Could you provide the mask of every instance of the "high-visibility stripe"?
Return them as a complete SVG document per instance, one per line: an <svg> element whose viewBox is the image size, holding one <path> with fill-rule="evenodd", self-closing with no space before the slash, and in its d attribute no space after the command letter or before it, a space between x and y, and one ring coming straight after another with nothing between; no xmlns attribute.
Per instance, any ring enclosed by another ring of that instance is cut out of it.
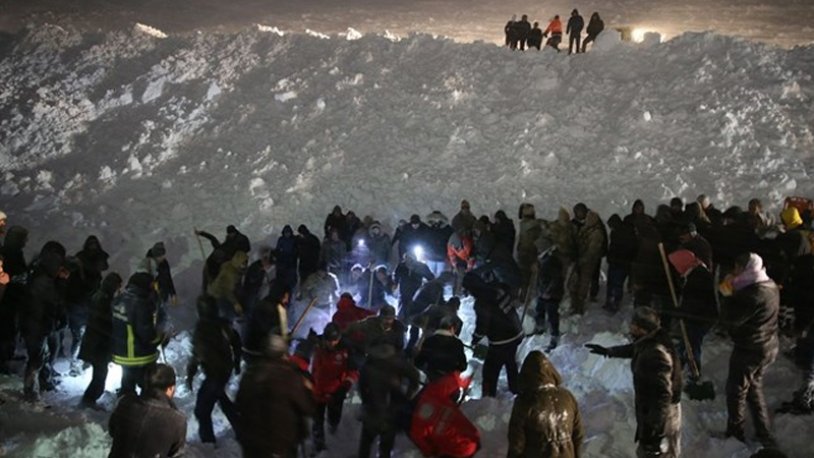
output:
<svg viewBox="0 0 814 458"><path fill-rule="evenodd" d="M158 353L150 355L141 357L125 357L121 356L113 355L113 363L124 366L141 366L149 364L158 361Z"/></svg>
<svg viewBox="0 0 814 458"><path fill-rule="evenodd" d="M131 324L126 324L127 334L127 358L130 359L135 358L135 338Z"/></svg>

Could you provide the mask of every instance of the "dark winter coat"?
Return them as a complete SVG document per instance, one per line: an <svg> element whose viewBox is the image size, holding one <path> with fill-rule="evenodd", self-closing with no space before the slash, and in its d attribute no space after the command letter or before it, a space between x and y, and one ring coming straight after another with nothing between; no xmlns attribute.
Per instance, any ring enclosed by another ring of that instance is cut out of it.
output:
<svg viewBox="0 0 814 458"><path fill-rule="evenodd" d="M424 281L431 281L436 278L432 273L427 265L413 259L408 258L399 264L394 273L395 281L399 286L402 310L401 309L402 316L411 318L424 310L414 306L413 299L421 287Z"/></svg>
<svg viewBox="0 0 814 458"><path fill-rule="evenodd" d="M584 27L584 18L580 15L576 15L570 17L567 24L566 33L568 34L577 36L580 35Z"/></svg>
<svg viewBox="0 0 814 458"><path fill-rule="evenodd" d="M297 238L292 235L288 236L284 235L278 239L276 246L277 262L278 271L285 270L294 270L297 268L297 264L299 257L299 246L297 242ZM291 230L290 226L285 226L283 233Z"/></svg>
<svg viewBox="0 0 814 458"><path fill-rule="evenodd" d="M173 402L164 393L148 391L139 396L127 395L120 399L110 418L108 426L113 442L109 458L173 458L183 456L187 430L186 417L179 411Z"/></svg>
<svg viewBox="0 0 814 458"><path fill-rule="evenodd" d="M415 359L415 366L425 372L430 379L434 380L455 371L464 372L467 367L467 360L464 351L463 343L453 334L446 330L440 329L435 331L432 335L425 339L418 354Z"/></svg>
<svg viewBox="0 0 814 458"><path fill-rule="evenodd" d="M341 240L324 239L320 253L321 261L325 263L329 271L336 273L344 270L347 266L348 252L346 244Z"/></svg>
<svg viewBox="0 0 814 458"><path fill-rule="evenodd" d="M510 293L499 288L485 283L476 275L469 273L463 278L463 287L475 297L476 328L473 334L473 340L479 340L484 337L488 338L490 344L503 344L517 341L523 337L522 327Z"/></svg>
<svg viewBox="0 0 814 458"><path fill-rule="evenodd" d="M31 279L27 286L27 304L20 309L20 323L22 335L26 338L38 339L46 336L57 328L57 324L65 313L64 293L60 291L57 281L57 274L63 260L60 256L54 253L47 253L39 258L38 263L31 275Z"/></svg>
<svg viewBox="0 0 814 458"><path fill-rule="evenodd" d="M139 270L149 273L154 276L158 291L158 296L162 303L168 302L169 298L177 294L172 277L171 270L169 263L166 258L158 264L148 250L148 255L140 266Z"/></svg>
<svg viewBox="0 0 814 458"><path fill-rule="evenodd" d="M257 260L249 265L244 276L240 295L241 303L251 303L251 299L262 299L258 297L264 284L269 283L274 280L275 273L273 267L270 273L266 271L262 260Z"/></svg>
<svg viewBox="0 0 814 458"><path fill-rule="evenodd" d="M708 330L717 320L717 307L714 286L714 280L711 273L703 266L697 266L686 276L683 287L681 292L680 315L688 317L688 322L693 322L695 325Z"/></svg>
<svg viewBox="0 0 814 458"><path fill-rule="evenodd" d="M576 229L575 233L578 261L579 265L594 265L607 253L607 233L603 223L599 217L595 212L589 211L584 223Z"/></svg>
<svg viewBox="0 0 814 458"><path fill-rule="evenodd" d="M334 211L327 216L324 225L325 238L330 238L331 230L336 229L341 239L345 235L346 231L346 220L345 215L343 215L340 207L335 207Z"/></svg>
<svg viewBox="0 0 814 458"><path fill-rule="evenodd" d="M75 255L81 264L85 284L84 288L90 295L97 290L101 284L103 272L109 268L108 261L109 255L103 250L97 237L93 236L89 236L86 240L81 251Z"/></svg>
<svg viewBox="0 0 814 458"><path fill-rule="evenodd" d="M392 295L395 290L395 285L389 277L384 280L384 284L369 268L363 274L358 283L360 299L359 300L359 305L376 310L387 304L386 295ZM371 275L373 276L371 283Z"/></svg>
<svg viewBox="0 0 814 458"><path fill-rule="evenodd" d="M399 242L399 259L403 258L403 255L409 250L413 250L416 245L426 246L429 244L430 236L430 228L425 223L421 222L416 229L409 224L404 225L394 238L392 243Z"/></svg>
<svg viewBox="0 0 814 458"><path fill-rule="evenodd" d="M5 311L4 315L10 318L16 316L16 311L20 310L25 306L27 289L25 284L28 270L23 251L28 234L27 230L19 226L12 226L8 231L4 240L5 244L0 248L3 258L3 270L10 276L10 283L6 285L5 291L0 302L0 306Z"/></svg>
<svg viewBox="0 0 814 458"><path fill-rule="evenodd" d="M604 29L604 22L597 16L592 16L590 20L587 28L587 32L588 36L597 37Z"/></svg>
<svg viewBox="0 0 814 458"><path fill-rule="evenodd" d="M671 450L665 456L674 456L680 433L680 402L683 382L681 364L668 333L664 330L660 329L638 339L635 343L616 347L609 348L609 356L615 357L632 358L631 363L635 396L635 404L637 425L636 440L644 448L656 447L666 438Z"/></svg>
<svg viewBox="0 0 814 458"><path fill-rule="evenodd" d="M505 216L496 216L495 222L491 226L490 232L494 235L496 243L511 256L513 252L516 238L516 231L513 220ZM532 39L529 36L529 41ZM498 212L499 215L502 212Z"/></svg>
<svg viewBox="0 0 814 458"><path fill-rule="evenodd" d="M542 46L543 38L543 31L538 27L536 27L531 29L528 35L527 39L527 43L530 49L533 47L538 49Z"/></svg>
<svg viewBox="0 0 814 458"><path fill-rule="evenodd" d="M622 222L610 231L610 239L607 257L608 263L612 263L629 267L635 258L637 247L636 233L632 224Z"/></svg>
<svg viewBox="0 0 814 458"><path fill-rule="evenodd" d="M300 279L303 280L313 273L317 271L319 265L321 244L319 239L309 232L305 234L300 234L297 238L297 250L299 254L299 271Z"/></svg>
<svg viewBox="0 0 814 458"><path fill-rule="evenodd" d="M778 337L779 291L777 286L773 281L755 283L737 291L721 304L721 319L727 326L736 350L740 350L767 355L777 350L779 344Z"/></svg>
<svg viewBox="0 0 814 458"><path fill-rule="evenodd" d="M430 224L427 239L427 246L425 249L428 259L435 262L442 262L446 260L446 252L447 242L455 230L447 223L447 218L439 212L434 212L427 217Z"/></svg>
<svg viewBox="0 0 814 458"><path fill-rule="evenodd" d="M360 377L358 389L362 402L362 421L366 428L373 432L383 432L395 429L396 416L403 405L418 388L419 380L419 373L414 367L386 346L378 346L368 357L360 372Z"/></svg>
<svg viewBox="0 0 814 458"><path fill-rule="evenodd" d="M712 248L709 242L702 236L698 234L686 242L681 244L681 248L691 251L700 260L711 270L714 269L712 262L713 262L712 255Z"/></svg>
<svg viewBox="0 0 814 458"><path fill-rule="evenodd" d="M372 316L363 320L351 324L345 329L345 334L349 336L361 336L364 341L350 341L357 349L366 351L375 346L382 344L388 344L392 346L400 353L404 347L404 336L406 329L405 325L399 320L395 320L392 327L387 331L383 325L383 319L379 316Z"/></svg>
<svg viewBox="0 0 814 458"><path fill-rule="evenodd" d="M156 327L157 306L150 291L141 289L134 285L128 285L120 296L114 299L112 306L112 320L113 362L123 366L144 366L156 362L158 358L157 348L162 338Z"/></svg>
<svg viewBox="0 0 814 458"><path fill-rule="evenodd" d="M82 342L79 354L79 358L91 364L106 364L112 360L112 311L111 307L120 279L108 275L103 282L100 289L95 293L91 299L86 330Z"/></svg>
<svg viewBox="0 0 814 458"><path fill-rule="evenodd" d="M308 435L306 422L308 417L312 416L315 408L312 393L305 387L305 380L293 364L285 360L264 358L249 366L241 380L236 400L236 405L240 414L238 423L240 432L238 438L245 458L265 458L276 455L289 456Z"/></svg>
<svg viewBox="0 0 814 458"><path fill-rule="evenodd" d="M559 302L564 295L565 273L561 259L555 250L549 250L542 255L539 259L538 288L538 296L543 300Z"/></svg>
<svg viewBox="0 0 814 458"><path fill-rule="evenodd" d="M459 318L455 309L451 306L445 303L441 303L430 306L425 313L422 321L425 333L431 333L440 328L442 320L448 318L452 320L455 326L456 334L460 334L463 326L463 321Z"/></svg>
<svg viewBox="0 0 814 458"><path fill-rule="evenodd" d="M531 29L530 23L526 20L521 20L516 22L515 25L517 37L520 40L525 40L527 37Z"/></svg>
<svg viewBox="0 0 814 458"><path fill-rule="evenodd" d="M465 230L471 231L477 219L470 211L461 211L454 216L451 222L451 226L453 230L460 233ZM518 38L525 38L525 34L521 35L519 28L517 30Z"/></svg>
<svg viewBox="0 0 814 458"><path fill-rule="evenodd" d="M531 352L525 361L520 372L520 393L515 399L509 423L508 439L509 447L507 458L575 458L579 456L584 434L580 413L576 399L562 384L561 376L546 357L540 352Z"/></svg>
<svg viewBox="0 0 814 458"><path fill-rule="evenodd" d="M252 310L248 319L248 323L243 343L243 350L253 355L257 355L261 354L267 338L272 334L284 336L288 333L287 311L284 306L267 298L260 301Z"/></svg>
<svg viewBox="0 0 814 458"><path fill-rule="evenodd" d="M192 345L192 355L188 363L187 372L188 376L194 377L199 364L206 377L221 382L228 381L233 370L240 367L241 355L241 345L240 338L229 322L213 317L203 317L198 320L193 334Z"/></svg>

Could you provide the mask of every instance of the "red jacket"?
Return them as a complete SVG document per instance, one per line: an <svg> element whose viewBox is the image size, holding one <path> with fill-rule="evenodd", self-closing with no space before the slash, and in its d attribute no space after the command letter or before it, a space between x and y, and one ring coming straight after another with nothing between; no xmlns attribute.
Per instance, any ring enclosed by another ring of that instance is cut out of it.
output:
<svg viewBox="0 0 814 458"><path fill-rule="evenodd" d="M351 298L345 296L340 298L339 302L337 304L337 309L332 318L332 322L336 323L339 327L343 333L350 324L364 319L375 314L376 312L355 306L355 301Z"/></svg>
<svg viewBox="0 0 814 458"><path fill-rule="evenodd" d="M464 458L473 456L480 448L480 435L478 430L463 414L452 398L458 390L469 385L470 380L460 378L460 372L453 372L427 385L419 396L413 415L409 435L411 439L425 456L441 456L457 458Z"/></svg>
<svg viewBox="0 0 814 458"><path fill-rule="evenodd" d="M447 245L447 256L450 263L453 267L458 264L459 260L465 262L467 265L467 270L470 270L474 265L475 260L473 254L473 242L472 238L468 236L460 237L456 240L451 238L450 242Z"/></svg>
<svg viewBox="0 0 814 458"><path fill-rule="evenodd" d="M558 19L553 19L548 26L544 33L545 34L559 34L561 35L563 31L562 22Z"/></svg>
<svg viewBox="0 0 814 458"><path fill-rule="evenodd" d="M314 383L314 392L315 398L318 403L327 403L332 395L344 387L349 388L354 382L358 380L358 372L349 368L349 354L348 350L340 346L331 348L327 344L318 346L314 354L312 362L312 371Z"/></svg>

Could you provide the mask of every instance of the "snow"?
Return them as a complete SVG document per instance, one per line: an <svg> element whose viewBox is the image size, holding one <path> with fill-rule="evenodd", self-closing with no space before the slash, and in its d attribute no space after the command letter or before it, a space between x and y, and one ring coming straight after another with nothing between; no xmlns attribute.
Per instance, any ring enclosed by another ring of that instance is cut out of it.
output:
<svg viewBox="0 0 814 458"><path fill-rule="evenodd" d="M144 20L168 34L163 39L141 27L83 33L69 25L46 25L26 29L9 38L0 65L0 156L2 207L10 222L30 228L29 259L47 239L61 240L74 253L89 233L98 234L111 256L111 266L124 275L155 241L165 241L183 304L170 312L181 329L190 330L202 263L192 227L215 231L235 223L257 246L273 244L283 225L304 223L317 232L333 204L375 217L392 229L399 219L440 209L450 216L464 197L479 215L502 208L510 213L524 200L534 203L540 216L554 218L559 207L583 201L604 216L627 210L634 199L642 197L649 209L677 194L688 201L705 192L720 209L759 196L774 212L786 194L812 195L814 47L786 49L711 33L687 33L660 43L654 37L641 44L623 43L617 33L604 33L588 54L569 57L552 51L515 53L486 42L464 43L424 34L371 33L362 27L327 33L282 33L271 25L233 31L175 34L168 27ZM632 456L635 429L629 363L590 355L582 347L583 343L622 344L628 311L610 319L592 306L584 319L564 318L562 344L551 357L580 402L588 433L585 457ZM52 408L38 410L18 401L19 379L1 378L3 446L11 456L52 456L65 449L73 456L98 456L107 445L104 413L74 411L89 374L63 378L63 392L45 396ZM725 426L723 391L729 348L727 340L713 335L705 346L704 365L720 394L714 402L683 401L685 456L745 457L757 447L711 437ZM483 431L485 456L503 456L511 397L481 400L477 382L463 409ZM217 450L197 444L197 425L192 414L195 397L179 385L178 404L188 416L192 456L239 456L239 449L221 413L216 413ZM793 457L812 456L810 419L779 415L774 426L782 447ZM771 408L787 397L801 375L783 356L767 373L767 394ZM353 454L358 436L357 401L350 401L339 436L328 438L333 457ZM183 334L168 349L167 358L181 374L189 351L189 334ZM315 310L301 329L321 329L331 310ZM527 339L519 356L547 344L547 337ZM473 331L471 301L465 301L465 340ZM404 437L397 442L399 456L418 456ZM114 395L107 393L102 403L110 410Z"/></svg>

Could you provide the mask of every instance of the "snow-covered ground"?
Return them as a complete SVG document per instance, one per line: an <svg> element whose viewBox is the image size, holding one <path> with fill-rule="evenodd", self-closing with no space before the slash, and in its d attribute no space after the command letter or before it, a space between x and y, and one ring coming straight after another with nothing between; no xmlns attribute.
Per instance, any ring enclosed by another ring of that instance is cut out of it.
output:
<svg viewBox="0 0 814 458"><path fill-rule="evenodd" d="M559 206L583 201L604 216L627 211L634 198L642 197L649 208L675 195L689 199L706 192L720 209L758 196L775 209L786 194L812 195L814 47L787 49L708 33L683 35L660 45L629 45L607 33L592 53L571 57L551 52L516 54L488 43L462 43L426 35L363 35L351 29L341 35L283 34L272 28L251 28L237 32L170 34L142 25L116 31L79 32L70 26L47 25L19 32L2 43L5 57L0 61L0 208L31 231L30 258L47 239L62 240L73 253L90 232L99 235L115 270L127 275L133 262L156 240L165 240L184 304L173 312L180 327L190 328L202 261L192 234L193 226L219 232L233 222L257 243L273 241L283 225L305 223L316 231L334 204L376 217L392 228L398 219L439 209L451 215L462 197L470 200L477 215L502 208L512 215L521 201L533 202L542 217L553 218ZM631 457L634 425L628 363L588 355L580 346L587 341L622 342L625 314L609 319L594 306L581 323L567 320L565 342L551 357L579 399L588 430L587 457ZM4 446L12 456L103 456L105 415L73 410L87 379L65 379L62 393L45 397L54 407L39 412L18 402L19 380L2 378ZM684 456L745 457L750 453L742 444L710 437L724 429L725 411L721 396L713 404L684 400ZM502 456L511 401L507 396L494 400L472 400L463 408L483 431L485 449L479 456ZM813 456L811 419L777 416L775 430L789 456ZM783 357L768 373L770 407L788 398L800 375ZM724 339L712 338L705 348L705 367L722 394L729 348ZM352 406L336 438L328 438L334 456L352 455L359 434ZM228 431L217 452L196 444L197 425L190 417L192 456L237 456L238 450ZM188 338L171 345L168 360L183 370ZM180 406L190 415L194 399L183 388L178 392ZM406 440L399 439L399 456L416 455ZM545 342L530 339L522 353Z"/></svg>

